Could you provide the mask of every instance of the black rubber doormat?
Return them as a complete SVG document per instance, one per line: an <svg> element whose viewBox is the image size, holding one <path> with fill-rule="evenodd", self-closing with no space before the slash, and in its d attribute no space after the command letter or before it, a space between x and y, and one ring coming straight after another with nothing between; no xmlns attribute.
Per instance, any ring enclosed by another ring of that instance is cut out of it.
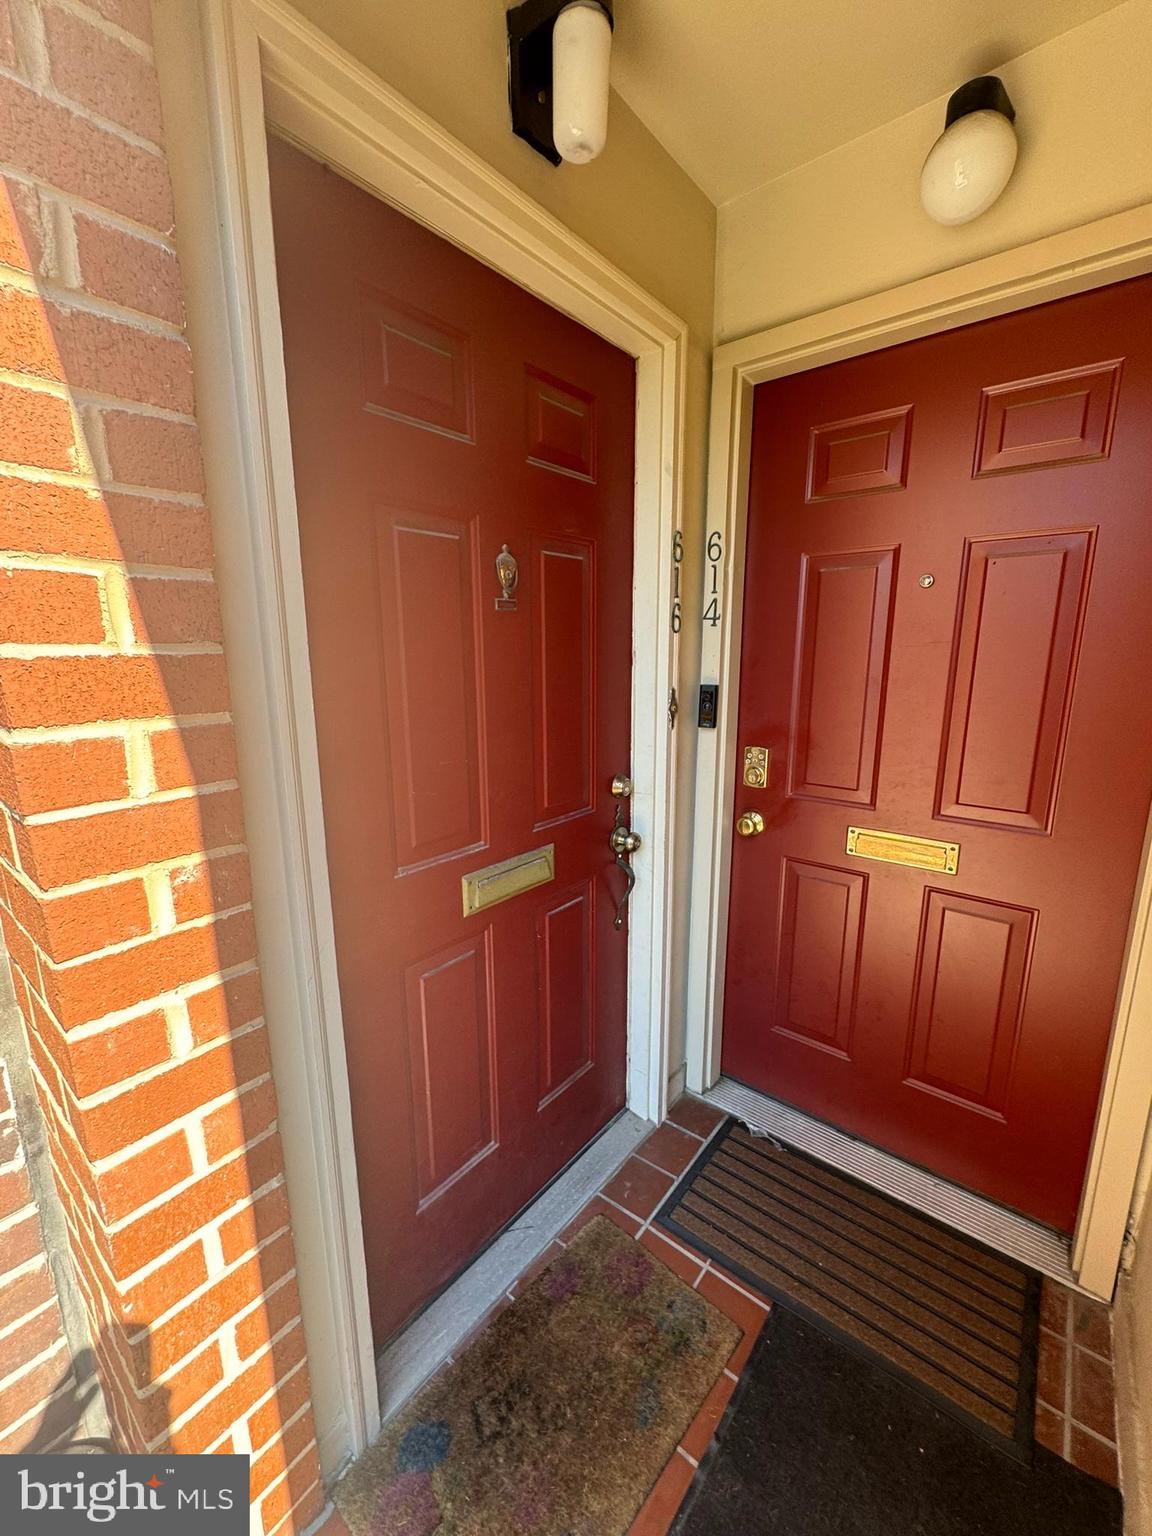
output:
<svg viewBox="0 0 1152 1536"><path fill-rule="evenodd" d="M716 1443L705 1458L673 1530L675 1536L1122 1536L1122 1500L1115 1489L1075 1468L1038 1444L1030 1467L1002 1453L998 1446L978 1437L893 1374L779 1306L770 1314Z"/></svg>
<svg viewBox="0 0 1152 1536"><path fill-rule="evenodd" d="M1040 1277L1036 1273L794 1149L756 1137L733 1121L702 1153L657 1216L657 1223L715 1258L724 1268L848 1345L889 1368L1017 1458L1028 1461L1032 1453Z"/></svg>

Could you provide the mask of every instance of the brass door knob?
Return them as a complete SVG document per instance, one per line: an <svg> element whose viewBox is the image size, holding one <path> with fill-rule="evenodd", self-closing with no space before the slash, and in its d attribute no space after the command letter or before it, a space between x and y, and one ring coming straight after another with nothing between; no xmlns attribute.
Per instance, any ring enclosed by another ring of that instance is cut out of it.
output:
<svg viewBox="0 0 1152 1536"><path fill-rule="evenodd" d="M618 855L629 855L638 851L642 845L642 839L640 835L623 826L616 826L610 835L610 845L614 853Z"/></svg>
<svg viewBox="0 0 1152 1536"><path fill-rule="evenodd" d="M745 838L758 836L765 831L765 823L762 815L756 811L749 811L742 814L737 820L736 827L738 835Z"/></svg>

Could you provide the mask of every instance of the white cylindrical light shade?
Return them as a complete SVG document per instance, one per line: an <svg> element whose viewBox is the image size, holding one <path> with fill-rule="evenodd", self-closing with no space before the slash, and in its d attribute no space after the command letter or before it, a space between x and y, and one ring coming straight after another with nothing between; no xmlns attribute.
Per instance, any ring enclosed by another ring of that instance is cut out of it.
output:
<svg viewBox="0 0 1152 1536"><path fill-rule="evenodd" d="M577 0L558 14L553 31L553 136L556 150L564 160L577 164L587 163L600 154L606 142L609 92L609 75L612 29L608 16L595 0Z"/></svg>
<svg viewBox="0 0 1152 1536"><path fill-rule="evenodd" d="M922 206L931 218L943 225L961 225L981 215L999 198L1012 175L1017 155L1017 139L1010 119L997 110L976 110L956 119L931 148L921 173L920 194Z"/></svg>

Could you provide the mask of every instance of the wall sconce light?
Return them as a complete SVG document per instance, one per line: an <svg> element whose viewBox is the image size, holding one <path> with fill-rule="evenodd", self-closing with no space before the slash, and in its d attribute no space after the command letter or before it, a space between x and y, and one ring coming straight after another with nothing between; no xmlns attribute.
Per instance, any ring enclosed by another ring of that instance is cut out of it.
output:
<svg viewBox="0 0 1152 1536"><path fill-rule="evenodd" d="M576 164L588 163L602 151L606 140L613 17L610 0L527 0L507 13L509 52L509 90L513 131L556 166L563 160Z"/></svg>
<svg viewBox="0 0 1152 1536"><path fill-rule="evenodd" d="M1000 78L982 75L967 82L948 98L945 129L930 151L921 172L920 199L925 212L939 224L951 226L967 223L987 211L1003 192L1014 170L1018 147L1014 127L1015 111Z"/></svg>

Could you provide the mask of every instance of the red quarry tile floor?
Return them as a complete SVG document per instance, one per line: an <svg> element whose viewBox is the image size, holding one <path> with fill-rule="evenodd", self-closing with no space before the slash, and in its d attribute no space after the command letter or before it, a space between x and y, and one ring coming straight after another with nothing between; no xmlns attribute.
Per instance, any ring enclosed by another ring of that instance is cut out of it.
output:
<svg viewBox="0 0 1152 1536"><path fill-rule="evenodd" d="M721 1111L701 1100L685 1093L669 1110L668 1119L675 1125L702 1139L709 1137L725 1117Z"/></svg>
<svg viewBox="0 0 1152 1536"><path fill-rule="evenodd" d="M602 1191L605 1198L644 1222L648 1220L664 1200L675 1182L674 1178L638 1155L632 1155Z"/></svg>
<svg viewBox="0 0 1152 1536"><path fill-rule="evenodd" d="M1114 1411L1110 1310L1103 1304L1045 1279L1041 1295L1035 1436L1039 1442L1081 1470L1118 1486L1118 1468Z"/></svg>
<svg viewBox="0 0 1152 1536"><path fill-rule="evenodd" d="M666 1121L649 1136L638 1151L638 1156L666 1173L677 1176L685 1172L700 1151L703 1144L696 1134L690 1133Z"/></svg>

